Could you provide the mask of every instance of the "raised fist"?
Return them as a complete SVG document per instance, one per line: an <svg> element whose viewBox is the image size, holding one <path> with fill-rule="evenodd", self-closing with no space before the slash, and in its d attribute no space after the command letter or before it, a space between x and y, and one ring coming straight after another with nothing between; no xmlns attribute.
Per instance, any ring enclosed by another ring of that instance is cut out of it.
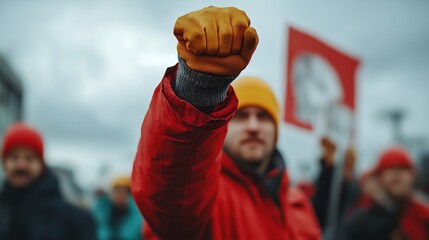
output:
<svg viewBox="0 0 429 240"><path fill-rule="evenodd" d="M258 36L256 30L250 26L250 20L244 11L233 7L221 8L211 6L194 12L192 12L178 18L174 27L174 34L178 40L177 50L180 57L185 61L187 66L193 70L210 74L226 76L227 75L237 75L247 66L258 44Z"/></svg>

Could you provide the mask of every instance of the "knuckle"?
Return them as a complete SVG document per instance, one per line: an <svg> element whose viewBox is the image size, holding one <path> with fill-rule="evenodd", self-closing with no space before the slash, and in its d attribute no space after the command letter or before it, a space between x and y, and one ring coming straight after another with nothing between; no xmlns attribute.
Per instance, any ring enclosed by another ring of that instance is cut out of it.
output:
<svg viewBox="0 0 429 240"><path fill-rule="evenodd" d="M220 39L224 40L222 41L227 41L231 39L233 35L232 32L233 31L223 30L225 31L222 31L219 33Z"/></svg>
<svg viewBox="0 0 429 240"><path fill-rule="evenodd" d="M200 31L194 31L190 34L189 39L190 40L198 42L203 40L204 38L204 34Z"/></svg>
<svg viewBox="0 0 429 240"><path fill-rule="evenodd" d="M240 20L235 23L235 28L240 31L242 31L248 28L248 24L247 22L243 20Z"/></svg>

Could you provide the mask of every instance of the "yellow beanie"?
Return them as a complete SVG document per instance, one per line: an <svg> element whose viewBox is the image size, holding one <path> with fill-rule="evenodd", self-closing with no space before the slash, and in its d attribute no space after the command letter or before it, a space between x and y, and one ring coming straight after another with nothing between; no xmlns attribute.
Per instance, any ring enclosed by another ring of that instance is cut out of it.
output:
<svg viewBox="0 0 429 240"><path fill-rule="evenodd" d="M131 180L129 176L120 176L118 177L117 177L113 180L112 185L113 188L118 187L130 187Z"/></svg>
<svg viewBox="0 0 429 240"><path fill-rule="evenodd" d="M252 106L260 107L269 113L273 119L277 128L280 120L279 105L273 92L269 86L262 79L254 77L243 77L236 80L231 84L236 94L239 101L238 105L238 109L245 107Z"/></svg>

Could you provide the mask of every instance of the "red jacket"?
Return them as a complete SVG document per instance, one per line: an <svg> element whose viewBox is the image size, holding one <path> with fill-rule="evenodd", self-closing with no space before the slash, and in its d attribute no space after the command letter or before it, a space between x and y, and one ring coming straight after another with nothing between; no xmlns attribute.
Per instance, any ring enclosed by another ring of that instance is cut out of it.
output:
<svg viewBox="0 0 429 240"><path fill-rule="evenodd" d="M234 240L247 239L321 239L320 230L311 205L304 195L297 190L288 190L288 175L283 171L279 194L280 208L257 181L239 169L236 165L222 150L228 122L235 112L238 102L232 88L229 89L226 100L215 108L209 116L176 96L171 87L171 81L175 78L177 66L168 69L160 85L156 88L150 106L143 123L140 140L132 174L132 191L136 202L146 221L145 239L213 239Z"/></svg>
<svg viewBox="0 0 429 240"><path fill-rule="evenodd" d="M408 205L405 210L401 219L401 227L405 233L410 239L417 240L425 240L429 239L429 207L422 203L417 200L413 199Z"/></svg>

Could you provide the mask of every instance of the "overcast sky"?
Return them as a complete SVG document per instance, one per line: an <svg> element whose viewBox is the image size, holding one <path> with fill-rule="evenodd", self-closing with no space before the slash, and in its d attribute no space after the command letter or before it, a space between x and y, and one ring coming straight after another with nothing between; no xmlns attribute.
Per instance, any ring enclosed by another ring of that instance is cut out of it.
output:
<svg viewBox="0 0 429 240"><path fill-rule="evenodd" d="M99 183L98 171L102 164L110 165L111 173L130 171L139 136L139 130L153 91L167 67L177 62L176 43L172 30L176 18L186 13L209 5L222 6L236 6L246 11L260 37L260 42L252 61L243 74L260 76L270 83L282 103L284 98L286 48L287 44L287 27L292 25L319 38L361 61L357 76L357 145L359 160L359 169L365 169L372 164L380 150L393 142L389 124L379 116L383 109L401 108L408 113L404 125L404 134L413 136L429 137L429 99L427 94L429 87L429 1L394 1L390 0L334 1L156 1L70 1L48 0L34 1L12 0L0 0L0 52L10 63L25 84L25 120L42 131L46 141L48 162L55 164L65 164L79 171L77 176L80 183L92 186ZM290 173L294 178L299 178L302 162L317 165L317 157L319 153L317 136L286 126L282 126L279 147L286 157Z"/></svg>

